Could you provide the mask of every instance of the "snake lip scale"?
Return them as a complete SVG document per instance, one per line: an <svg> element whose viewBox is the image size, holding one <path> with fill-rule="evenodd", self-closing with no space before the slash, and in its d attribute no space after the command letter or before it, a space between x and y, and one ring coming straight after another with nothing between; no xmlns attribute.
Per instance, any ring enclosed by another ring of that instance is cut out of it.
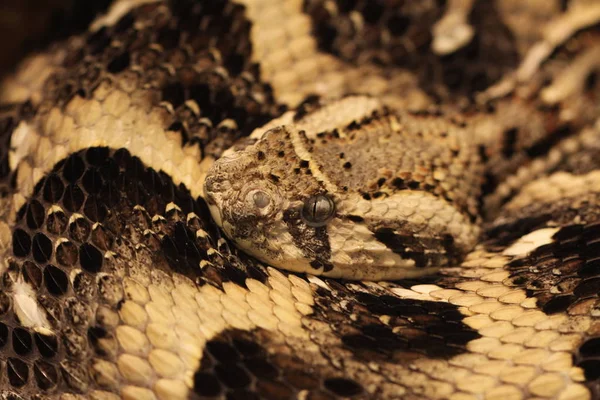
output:
<svg viewBox="0 0 600 400"><path fill-rule="evenodd" d="M543 399L572 400L600 398L600 166L600 7L597 0L449 0L445 1L239 0L115 0L93 17L75 7L69 24L56 35L49 31L48 46L27 54L0 84L0 399L118 400L217 399L405 399L494 400Z"/></svg>

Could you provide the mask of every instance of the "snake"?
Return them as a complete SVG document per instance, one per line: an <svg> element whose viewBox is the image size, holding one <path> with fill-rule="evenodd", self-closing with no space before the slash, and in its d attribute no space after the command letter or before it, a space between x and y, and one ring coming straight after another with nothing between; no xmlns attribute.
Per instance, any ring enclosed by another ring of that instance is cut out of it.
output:
<svg viewBox="0 0 600 400"><path fill-rule="evenodd" d="M115 0L92 18L26 55L0 83L0 399L120 400L219 399L414 399L488 400L549 399L571 400L600 398L600 40L600 4L595 0L214 0Z"/></svg>

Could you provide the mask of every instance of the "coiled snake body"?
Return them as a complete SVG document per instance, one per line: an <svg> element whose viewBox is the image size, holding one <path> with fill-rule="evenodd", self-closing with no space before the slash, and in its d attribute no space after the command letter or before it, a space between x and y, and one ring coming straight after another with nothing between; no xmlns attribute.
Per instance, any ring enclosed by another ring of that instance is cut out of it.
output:
<svg viewBox="0 0 600 400"><path fill-rule="evenodd" d="M0 86L2 213L0 220L0 397L8 399L368 399L587 399L600 397L600 330L598 302L600 287L600 209L599 138L600 7L596 0L546 1L539 0L357 1L309 0L171 1L118 0L84 32L29 56Z"/></svg>

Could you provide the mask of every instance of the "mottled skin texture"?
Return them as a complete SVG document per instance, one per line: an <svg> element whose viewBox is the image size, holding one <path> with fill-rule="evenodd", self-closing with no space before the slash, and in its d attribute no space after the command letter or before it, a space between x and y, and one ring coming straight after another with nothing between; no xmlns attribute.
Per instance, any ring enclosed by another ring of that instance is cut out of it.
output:
<svg viewBox="0 0 600 400"><path fill-rule="evenodd" d="M85 31L29 56L0 85L0 399L119 400L252 399L448 399L452 400L591 399L600 397L599 159L600 127L599 32L600 8L596 0L395 1L295 0L120 0ZM429 272L430 264L444 265L435 274L399 280L373 281L378 276ZM343 271L356 280L325 277ZM338 145L350 151L340 160ZM247 203L261 206L262 218ZM230 179L233 168L245 175Z"/></svg>
<svg viewBox="0 0 600 400"><path fill-rule="evenodd" d="M351 279L395 279L428 274L437 268L457 262L473 247L477 239L479 215L478 203L484 178L484 163L467 130L453 125L438 114L423 115L392 111L366 98L349 97L294 116L292 123L267 130L252 147L220 158L208 173L205 185L207 201L213 215L229 237L243 249L269 264L290 270ZM334 214L322 226L314 227L301 214L302 206L312 197L319 194L329 197L335 205ZM257 190L266 193L270 203L267 208L258 206L251 198ZM347 110L351 102L364 102L364 107ZM333 114L338 120L331 122Z"/></svg>

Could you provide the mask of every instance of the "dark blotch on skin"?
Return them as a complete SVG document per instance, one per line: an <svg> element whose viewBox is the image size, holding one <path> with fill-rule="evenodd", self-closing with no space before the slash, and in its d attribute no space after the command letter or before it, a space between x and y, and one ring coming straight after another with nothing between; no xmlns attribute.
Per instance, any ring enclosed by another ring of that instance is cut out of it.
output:
<svg viewBox="0 0 600 400"><path fill-rule="evenodd" d="M270 180L275 183L279 183L280 179L280 177L276 175L272 174L270 174L269 177Z"/></svg>
<svg viewBox="0 0 600 400"><path fill-rule="evenodd" d="M290 210L285 210L283 214L283 219L287 226L288 230L292 236L294 243L303 253L307 259L312 260L311 263L317 263L325 268L331 258L331 249L327 232L326 226L316 227L311 227L302 221L300 214L300 210L292 209Z"/></svg>
<svg viewBox="0 0 600 400"><path fill-rule="evenodd" d="M518 132L518 128L511 128L504 131L503 136L502 149L502 153L505 158L509 158L514 154L516 146L516 141Z"/></svg>
<svg viewBox="0 0 600 400"><path fill-rule="evenodd" d="M318 270L321 269L325 272L331 271L333 269L333 265L330 263L320 261L316 260L312 260L311 262L310 260L310 266L313 268Z"/></svg>
<svg viewBox="0 0 600 400"><path fill-rule="evenodd" d="M295 122L302 120L306 116L319 107L320 100L319 96L315 95L310 95L297 107L296 112L293 118Z"/></svg>
<svg viewBox="0 0 600 400"><path fill-rule="evenodd" d="M355 222L363 222L364 220L363 218L357 215L348 215L347 217L350 221Z"/></svg>
<svg viewBox="0 0 600 400"><path fill-rule="evenodd" d="M413 235L407 234L406 235L400 234L391 228L383 227L374 230L374 236L395 253L400 255L403 258L414 260L417 268L442 266L442 264L451 263L459 260L462 256L454 244L454 239L451 235L447 234L440 237L428 237L418 238ZM425 253L426 248L432 252Z"/></svg>
<svg viewBox="0 0 600 400"><path fill-rule="evenodd" d="M304 354L302 348L272 340L269 332L257 328L250 332L234 329L225 330L207 342L202 358L203 362L194 375L194 393L201 396L210 397L220 396L233 399L285 399L298 398L301 393L308 398L321 399L333 399L332 394L346 398L364 394L364 389L358 382L350 377L344 376L328 362L314 362L313 358L319 356L308 352Z"/></svg>
<svg viewBox="0 0 600 400"><path fill-rule="evenodd" d="M325 387L333 393L339 396L345 397L354 396L360 394L363 390L361 385L356 381L345 378L339 377L334 378L330 378L325 380Z"/></svg>
<svg viewBox="0 0 600 400"><path fill-rule="evenodd" d="M470 341L480 337L478 332L463 323L464 317L454 304L400 298L392 294L377 293L365 287L358 288L352 284L347 284L343 281L323 278L329 289L319 288L315 291L314 318L331 327L334 335L341 340L343 348L350 351L358 362L387 362L391 359L398 365L410 366L416 359L424 358L446 360L467 352L466 346ZM337 350L331 338L319 343L326 357L335 355ZM425 277L418 280L410 280L411 284L439 282L439 277ZM385 324L379 317L384 315L388 318Z"/></svg>
<svg viewBox="0 0 600 400"><path fill-rule="evenodd" d="M413 237L400 235L390 228L380 228L374 232L375 238L384 244L395 253L400 255L403 258L411 259L415 261L415 267L422 268L427 266L427 256L423 253L424 249L420 243ZM408 250L409 247L414 250Z"/></svg>

